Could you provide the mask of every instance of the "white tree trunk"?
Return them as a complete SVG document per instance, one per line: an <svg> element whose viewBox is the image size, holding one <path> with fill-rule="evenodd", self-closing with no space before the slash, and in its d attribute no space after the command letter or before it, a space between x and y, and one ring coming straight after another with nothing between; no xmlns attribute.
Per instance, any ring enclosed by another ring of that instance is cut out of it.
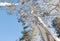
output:
<svg viewBox="0 0 60 41"><path fill-rule="evenodd" d="M49 30L47 26L42 20L39 16L38 18L40 22L44 27L44 28L48 30L51 35L56 41L60 41L60 39L56 36Z"/></svg>

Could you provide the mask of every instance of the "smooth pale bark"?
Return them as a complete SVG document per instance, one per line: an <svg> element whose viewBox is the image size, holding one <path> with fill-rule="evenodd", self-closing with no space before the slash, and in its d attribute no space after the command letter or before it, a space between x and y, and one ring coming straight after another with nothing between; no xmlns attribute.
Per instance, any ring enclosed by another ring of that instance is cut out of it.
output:
<svg viewBox="0 0 60 41"><path fill-rule="evenodd" d="M32 37L31 41L37 41L37 36L39 31L37 27L34 27L32 30L33 34L32 32Z"/></svg>
<svg viewBox="0 0 60 41"><path fill-rule="evenodd" d="M50 34L49 36L49 40L51 41L55 41L55 40Z"/></svg>
<svg viewBox="0 0 60 41"><path fill-rule="evenodd" d="M43 41L48 41L48 39L46 35L46 31L41 25L39 28L41 34L42 40Z"/></svg>

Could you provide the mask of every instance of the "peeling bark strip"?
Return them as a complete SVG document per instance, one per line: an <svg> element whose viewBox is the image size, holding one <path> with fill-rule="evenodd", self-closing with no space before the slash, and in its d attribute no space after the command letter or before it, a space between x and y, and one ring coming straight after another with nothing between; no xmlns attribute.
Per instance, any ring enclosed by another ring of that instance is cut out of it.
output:
<svg viewBox="0 0 60 41"><path fill-rule="evenodd" d="M46 33L45 29L41 26L39 28L41 33L42 39L44 41L48 41L46 34Z"/></svg>
<svg viewBox="0 0 60 41"><path fill-rule="evenodd" d="M49 40L52 41L56 41L50 34L49 36Z"/></svg>

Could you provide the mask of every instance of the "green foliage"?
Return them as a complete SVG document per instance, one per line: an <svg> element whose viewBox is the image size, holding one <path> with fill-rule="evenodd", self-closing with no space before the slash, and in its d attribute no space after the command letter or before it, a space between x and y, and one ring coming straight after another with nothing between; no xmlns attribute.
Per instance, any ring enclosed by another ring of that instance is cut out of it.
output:
<svg viewBox="0 0 60 41"><path fill-rule="evenodd" d="M22 32L23 36L21 37L19 41L25 41L23 40L27 41L25 40L30 41L30 37L31 37L29 33L29 31L25 30L23 31Z"/></svg>
<svg viewBox="0 0 60 41"><path fill-rule="evenodd" d="M57 31L57 34L59 34L58 37L60 37L60 18L56 17L53 21L53 25Z"/></svg>
<svg viewBox="0 0 60 41"><path fill-rule="evenodd" d="M29 26L25 26L24 29L27 29L28 27Z"/></svg>
<svg viewBox="0 0 60 41"><path fill-rule="evenodd" d="M47 12L43 12L42 17L48 16L51 15Z"/></svg>

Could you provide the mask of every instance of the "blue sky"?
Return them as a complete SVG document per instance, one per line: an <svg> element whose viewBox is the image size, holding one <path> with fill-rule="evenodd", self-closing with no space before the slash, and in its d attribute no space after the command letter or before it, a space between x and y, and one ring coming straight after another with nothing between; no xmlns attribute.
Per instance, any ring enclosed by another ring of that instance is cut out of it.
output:
<svg viewBox="0 0 60 41"><path fill-rule="evenodd" d="M18 23L17 17L14 15L8 15L6 12L6 8L4 7L0 7L0 41L16 41L16 38L17 40L20 36L21 38L21 31L23 30L22 27L21 23Z"/></svg>
<svg viewBox="0 0 60 41"><path fill-rule="evenodd" d="M6 9L5 7L0 7L0 41L16 41L16 39L19 39L19 37L21 37L23 35L21 33L22 30L23 30L22 24L21 23L18 23L17 16L16 15L9 15L7 14ZM12 1L12 2L17 2L16 0L8 0L9 2ZM28 7L27 4L24 5L25 6L25 8ZM0 2L4 0L0 0ZM18 7L17 9L19 9ZM18 6L19 7L19 6Z"/></svg>
<svg viewBox="0 0 60 41"><path fill-rule="evenodd" d="M8 15L6 11L7 11L5 7L0 7L0 41L15 41L21 37L22 36L21 32L23 29L22 24L20 23L18 23L17 16L15 15ZM8 2L12 1L13 2L18 2L15 0L8 0ZM20 6L16 6L17 10L21 7ZM27 6L28 5L24 5L26 9ZM0 0L0 2L2 1L4 0ZM17 13L16 11L15 13Z"/></svg>

